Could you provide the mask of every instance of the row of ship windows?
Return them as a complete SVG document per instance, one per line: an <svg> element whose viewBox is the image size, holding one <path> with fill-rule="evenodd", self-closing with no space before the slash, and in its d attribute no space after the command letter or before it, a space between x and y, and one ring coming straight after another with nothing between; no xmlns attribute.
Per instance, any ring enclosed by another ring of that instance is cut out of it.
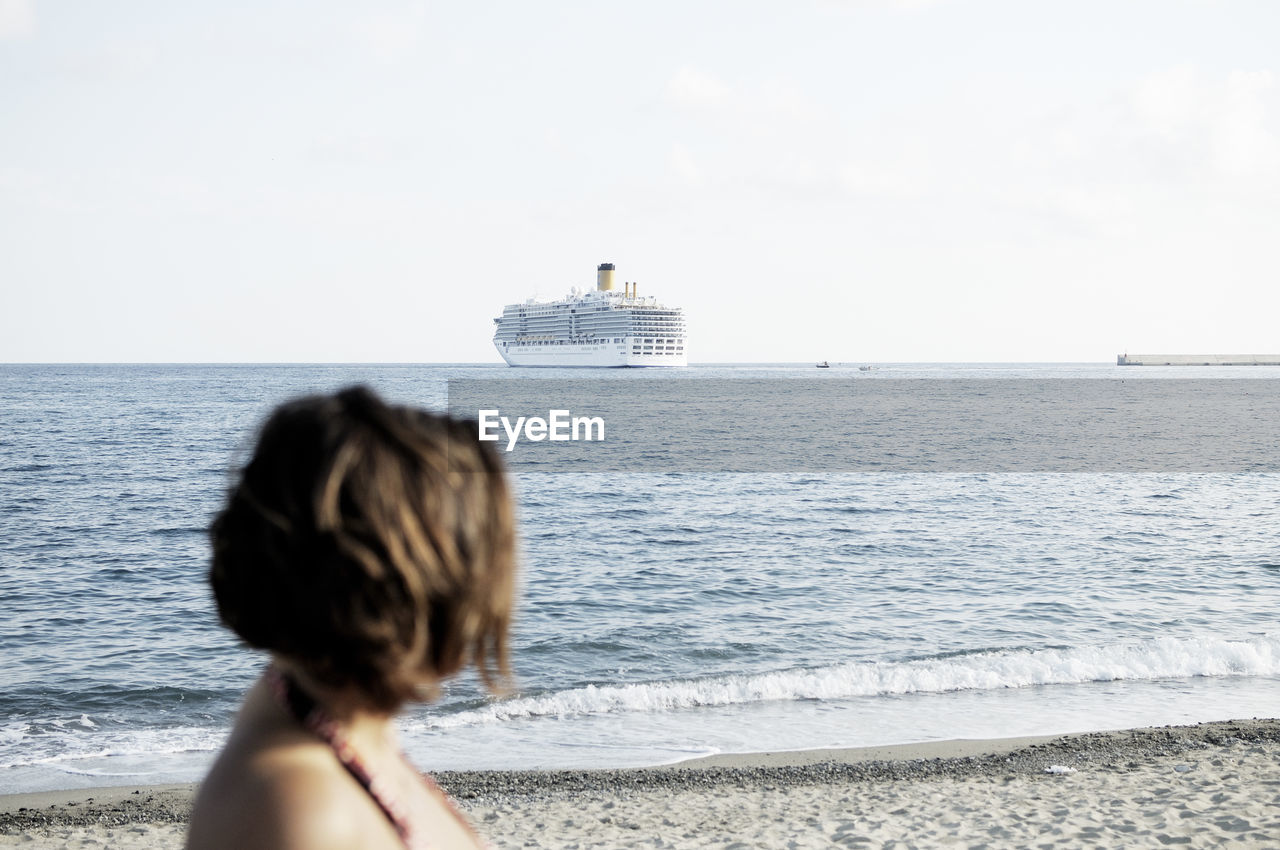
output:
<svg viewBox="0 0 1280 850"><path fill-rule="evenodd" d="M625 343L626 337L620 337L586 340L555 340L517 337L514 341L518 344L544 344L548 343L561 344L571 344L575 342L591 342L596 344ZM632 341L633 345L643 345L647 347L667 345L681 343L682 339L672 338L659 338L655 339L646 338Z"/></svg>
<svg viewBox="0 0 1280 850"><path fill-rule="evenodd" d="M517 334L579 332L592 332L604 334L612 334L619 331L633 335L670 335L683 334L685 330L684 325L658 325L628 326L589 324L578 323L567 325L557 322L555 323L539 324L535 323L523 324L509 330Z"/></svg>
<svg viewBox="0 0 1280 850"><path fill-rule="evenodd" d="M494 321L499 322L536 321L564 319L595 321L605 319L623 322L677 322L684 321L684 315L667 313L641 313L633 312L623 313L616 311L585 311L568 313L562 312L539 312L512 314L505 314Z"/></svg>
<svg viewBox="0 0 1280 850"><path fill-rule="evenodd" d="M578 307L571 307L567 313L579 315L595 312L621 312L632 315L647 316L666 316L679 315L679 310L635 306L622 308L591 305L586 305ZM565 314L564 305L553 307L546 306L520 307L512 307L504 309L504 316L548 315Z"/></svg>
<svg viewBox="0 0 1280 850"><path fill-rule="evenodd" d="M634 345L630 352L635 354L658 355L675 355L684 353L684 345L643 345ZM526 341L515 343L519 345L540 346L569 344L565 341ZM604 347L601 343L591 346L589 350L598 350ZM617 349L625 349L624 345L618 344Z"/></svg>
<svg viewBox="0 0 1280 850"><path fill-rule="evenodd" d="M583 321L589 321L610 320L622 322L683 322L683 316L658 314L634 314L626 315L611 311L598 311L596 312L552 313L537 312L514 315L504 315L500 320L504 322L559 320L568 319Z"/></svg>
<svg viewBox="0 0 1280 850"><path fill-rule="evenodd" d="M675 355L684 352L684 346L647 346L633 346L631 352L637 354L664 355ZM516 345L543 346L568 344L564 341L528 341ZM604 347L601 343L591 346L590 350L598 350ZM626 349L622 344L615 346L619 349Z"/></svg>

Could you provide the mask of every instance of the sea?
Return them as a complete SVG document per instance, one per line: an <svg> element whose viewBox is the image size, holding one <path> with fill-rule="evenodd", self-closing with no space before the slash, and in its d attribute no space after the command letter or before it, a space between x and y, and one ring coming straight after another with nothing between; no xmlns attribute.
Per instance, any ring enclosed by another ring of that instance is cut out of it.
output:
<svg viewBox="0 0 1280 850"><path fill-rule="evenodd" d="M489 697L470 675L451 682L436 703L411 707L399 721L405 750L428 770L593 768L668 764L705 755L1064 733L1280 715L1280 477L1275 468L1208 470L1174 464L1152 471L1112 464L1061 471L863 469L800 464L743 470L671 466L550 472L511 466L520 527L520 591L513 637L516 689L502 698ZM207 585L207 527L267 411L285 399L363 382L393 401L445 410L452 382L547 378L613 390L632 380L683 382L829 382L833 394L874 381L1056 381L1073 395L1117 381L1232 380L1243 395L1280 378L1277 367L1119 367L1101 364L837 364L698 365L676 370L519 370L487 365L66 365L0 365L0 793L198 781L224 741L242 696L265 664L218 623Z"/></svg>

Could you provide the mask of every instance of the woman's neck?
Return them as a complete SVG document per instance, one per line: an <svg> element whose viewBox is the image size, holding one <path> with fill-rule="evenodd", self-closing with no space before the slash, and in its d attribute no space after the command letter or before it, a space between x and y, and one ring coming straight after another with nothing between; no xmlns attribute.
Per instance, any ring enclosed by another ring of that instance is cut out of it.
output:
<svg viewBox="0 0 1280 850"><path fill-rule="evenodd" d="M289 679L321 708L330 719L340 725L346 738L356 749L367 757L391 756L399 753L400 749L393 714L369 709L356 693L350 690L340 690L322 685L304 670L285 659L274 657L272 663L278 671Z"/></svg>

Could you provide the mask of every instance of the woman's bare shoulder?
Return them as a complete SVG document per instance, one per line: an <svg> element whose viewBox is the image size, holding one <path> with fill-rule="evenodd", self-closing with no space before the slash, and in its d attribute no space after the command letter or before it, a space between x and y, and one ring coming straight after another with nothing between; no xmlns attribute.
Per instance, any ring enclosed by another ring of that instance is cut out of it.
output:
<svg viewBox="0 0 1280 850"><path fill-rule="evenodd" d="M236 850L299 849L400 848L397 836L357 784L336 765L330 752L321 746L276 747L241 758L228 751L215 764L197 795L188 836L187 850L210 850L230 847Z"/></svg>

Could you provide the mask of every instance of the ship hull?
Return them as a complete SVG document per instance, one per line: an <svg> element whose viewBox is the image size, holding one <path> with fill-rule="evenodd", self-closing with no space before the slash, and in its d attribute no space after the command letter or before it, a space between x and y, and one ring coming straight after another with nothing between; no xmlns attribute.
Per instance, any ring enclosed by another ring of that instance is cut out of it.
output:
<svg viewBox="0 0 1280 850"><path fill-rule="evenodd" d="M683 352L676 354L639 354L626 352L611 346L556 345L554 351L547 351L548 346L505 346L497 345L497 351L509 366L522 367L590 367L599 368L652 367L667 368L687 366L687 357Z"/></svg>

